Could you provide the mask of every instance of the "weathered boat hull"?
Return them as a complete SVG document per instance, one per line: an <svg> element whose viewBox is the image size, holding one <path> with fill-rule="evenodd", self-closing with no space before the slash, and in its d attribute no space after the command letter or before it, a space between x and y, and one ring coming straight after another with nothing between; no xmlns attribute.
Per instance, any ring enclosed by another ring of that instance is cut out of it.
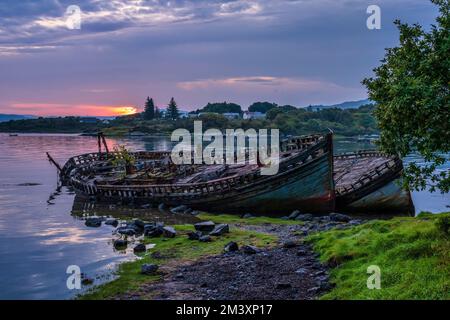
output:
<svg viewBox="0 0 450 320"><path fill-rule="evenodd" d="M74 188L77 194L94 197L99 201L145 203L164 203L171 206L177 206L183 204L195 209L201 209L213 212L246 212L270 214L288 214L296 209L306 212L328 212L333 210L334 206L333 158L332 153L332 135L328 134L307 147L299 145L300 149L295 154L286 153L286 157L281 160L279 173L275 175L262 176L258 170L247 174L234 177L217 179L201 183L161 184L157 185L147 184L107 185L91 183L84 180L83 176L89 175L93 168L97 172L110 168L95 166L102 157L91 154L72 158L63 168L66 183ZM148 157L152 154L140 154L139 157Z"/></svg>
<svg viewBox="0 0 450 320"><path fill-rule="evenodd" d="M369 214L374 213L378 214L383 213L410 214L414 214L414 208L411 197L410 192L402 189L400 182L403 170L403 162L397 157L390 157L383 155L376 151L361 151L356 153L341 155L335 157L336 161L353 159L354 163L357 163L355 159L362 161L376 158L383 161L381 164L364 172L352 184L341 187L338 182L336 194L336 210L342 212L349 212ZM338 164L336 168L342 166Z"/></svg>
<svg viewBox="0 0 450 320"><path fill-rule="evenodd" d="M372 192L354 201L347 204L338 203L338 208L342 211L362 213L395 213L399 214L403 213L408 214L414 214L414 208L409 191L406 191L401 188L399 179L388 182L388 183Z"/></svg>
<svg viewBox="0 0 450 320"><path fill-rule="evenodd" d="M279 176L267 179L249 187L245 187L220 196L216 198L209 198L206 204L201 200L190 203L191 207L218 212L251 212L265 214L287 214L296 209L304 212L319 213L331 212L334 208L334 191L333 182L330 178L330 161L327 154L308 163L304 166L291 171L286 172Z"/></svg>

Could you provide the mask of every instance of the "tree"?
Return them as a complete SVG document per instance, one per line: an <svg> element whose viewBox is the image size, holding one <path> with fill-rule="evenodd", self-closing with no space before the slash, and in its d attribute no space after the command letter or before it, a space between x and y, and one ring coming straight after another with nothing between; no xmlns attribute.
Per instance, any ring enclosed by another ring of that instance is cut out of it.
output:
<svg viewBox="0 0 450 320"><path fill-rule="evenodd" d="M174 120L178 119L179 115L178 108L176 103L173 97L172 97L168 105L167 112L166 116L171 119Z"/></svg>
<svg viewBox="0 0 450 320"><path fill-rule="evenodd" d="M432 0L439 8L440 14L436 20L438 24L432 26L428 33L418 24L410 25L395 20L400 34L400 43L398 47L387 49L381 65L374 69L375 77L363 79L363 83L368 89L369 97L378 104L374 112L381 132L379 144L382 150L388 153L404 156L416 150L424 158L427 164L420 167L414 162L405 169L404 176L404 187L416 190L423 190L428 187L432 192L438 189L442 192L449 192L450 186L450 170L444 170L438 173L435 169L446 161L443 154L450 152L450 109L449 105L450 61L450 29L449 0Z"/></svg>
<svg viewBox="0 0 450 320"><path fill-rule="evenodd" d="M143 114L144 119L149 120L154 119L155 117L155 108L154 103L152 98L147 97L146 103L145 104L145 108Z"/></svg>
<svg viewBox="0 0 450 320"><path fill-rule="evenodd" d="M277 107L277 104L275 103L263 102L256 102L249 106L248 111L253 112L260 112L265 114L266 113L270 110Z"/></svg>
<svg viewBox="0 0 450 320"><path fill-rule="evenodd" d="M162 117L160 109L157 107L155 107L155 111L154 118L157 119Z"/></svg>
<svg viewBox="0 0 450 320"><path fill-rule="evenodd" d="M209 103L204 107L201 109L197 111L197 113L201 112L222 113L237 113L242 114L242 109L240 105L234 103L230 103L225 102L221 103Z"/></svg>

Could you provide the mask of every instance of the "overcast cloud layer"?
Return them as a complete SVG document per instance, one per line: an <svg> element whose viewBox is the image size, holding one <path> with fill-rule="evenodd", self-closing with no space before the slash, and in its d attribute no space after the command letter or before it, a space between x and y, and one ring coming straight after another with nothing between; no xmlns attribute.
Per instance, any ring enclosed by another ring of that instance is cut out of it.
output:
<svg viewBox="0 0 450 320"><path fill-rule="evenodd" d="M141 107L146 96L152 96L158 105L164 106L173 95L183 110L192 110L203 106L210 101L231 101L241 104L245 109L251 102L264 100L299 106L323 103L327 104L366 98L366 92L360 82L378 64L384 53L384 48L396 45L398 36L392 22L396 18L412 23L417 22L426 25L433 23L438 10L427 0L266 0L197 0L193 1L177 0L168 1L156 0L114 1L78 0L65 1L51 0L34 1L0 0L0 113L38 114L43 115L89 114L104 115L116 113L116 107ZM76 4L83 10L81 30L67 30L64 16L67 6ZM378 4L382 11L382 30L368 30L366 26L367 8L371 4Z"/></svg>

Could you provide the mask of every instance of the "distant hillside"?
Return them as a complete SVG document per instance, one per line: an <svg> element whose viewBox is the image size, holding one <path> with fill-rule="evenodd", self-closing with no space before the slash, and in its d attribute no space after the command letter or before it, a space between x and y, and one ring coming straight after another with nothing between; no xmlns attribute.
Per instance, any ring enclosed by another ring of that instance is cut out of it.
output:
<svg viewBox="0 0 450 320"><path fill-rule="evenodd" d="M349 101L338 104L330 105L314 105L309 107L316 111L326 109L332 108L347 109L356 109L363 105L370 104L374 102L368 99L364 99L364 100L353 101Z"/></svg>
<svg viewBox="0 0 450 320"><path fill-rule="evenodd" d="M8 114L0 114L0 122L4 122L12 120L16 120L31 119L36 118L35 116L27 115Z"/></svg>

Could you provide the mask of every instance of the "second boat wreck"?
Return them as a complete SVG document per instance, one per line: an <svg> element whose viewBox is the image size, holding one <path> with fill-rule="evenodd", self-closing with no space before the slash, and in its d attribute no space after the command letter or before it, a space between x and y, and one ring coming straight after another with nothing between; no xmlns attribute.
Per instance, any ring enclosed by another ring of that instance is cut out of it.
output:
<svg viewBox="0 0 450 320"><path fill-rule="evenodd" d="M80 155L70 158L60 170L60 176L63 184L70 186L81 196L94 197L98 201L134 203L163 203L170 206L186 205L191 208L213 212L272 214L286 214L296 210L313 213L329 213L337 210L369 213L394 211L404 213L413 211L409 192L402 191L395 181L400 178L403 168L401 159L373 151L362 151L355 153L333 156L332 133L321 135L313 135L289 138L280 142L280 157L279 170L276 175L261 175L261 164L205 165L174 165L168 151L138 152L130 153L134 160L133 168L115 164L115 154L108 150L105 139L99 136L99 152ZM105 146L106 152L101 152L101 144Z"/></svg>

